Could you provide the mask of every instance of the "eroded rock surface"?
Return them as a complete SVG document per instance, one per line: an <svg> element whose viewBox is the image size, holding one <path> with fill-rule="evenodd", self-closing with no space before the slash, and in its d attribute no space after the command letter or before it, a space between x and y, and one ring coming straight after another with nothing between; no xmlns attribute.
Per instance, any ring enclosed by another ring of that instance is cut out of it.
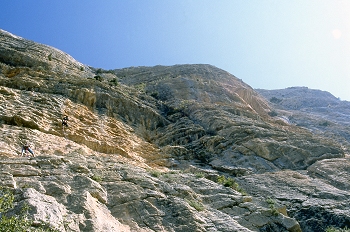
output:
<svg viewBox="0 0 350 232"><path fill-rule="evenodd" d="M336 139L348 150L350 149L350 101L343 101L329 93L325 91L310 89L306 87L292 87L290 88L275 90L265 90L259 89L258 92L262 94L275 108L275 117L285 121L290 124L293 124L307 128L315 133L321 134L325 134Z"/></svg>
<svg viewBox="0 0 350 232"><path fill-rule="evenodd" d="M56 49L29 41L0 30L0 178L2 185L14 189L16 198L15 212L25 203L30 206L30 215L35 223L46 222L61 231L321 231L329 226L342 227L349 226L349 158L346 148L339 138L331 138L297 126L274 116L275 108L269 102L241 80L226 72L210 65L189 65L138 67L107 71L83 65L68 55ZM21 156L21 146L27 142L31 143L36 157ZM60 121L64 114L69 116L68 127L63 128Z"/></svg>

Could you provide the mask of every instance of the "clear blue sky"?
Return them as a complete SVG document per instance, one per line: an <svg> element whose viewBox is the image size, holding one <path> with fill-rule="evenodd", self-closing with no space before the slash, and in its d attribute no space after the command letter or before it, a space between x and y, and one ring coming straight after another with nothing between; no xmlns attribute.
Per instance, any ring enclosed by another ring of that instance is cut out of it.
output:
<svg viewBox="0 0 350 232"><path fill-rule="evenodd" d="M214 65L231 73L254 88L277 89L295 86L306 86L310 88L325 90L342 99L350 101L350 0L102 0L58 0L54 1L40 0L3 0L1 3L0 28L25 38L55 47L69 54L82 63L98 68L111 69L133 66L145 66L204 63Z"/></svg>

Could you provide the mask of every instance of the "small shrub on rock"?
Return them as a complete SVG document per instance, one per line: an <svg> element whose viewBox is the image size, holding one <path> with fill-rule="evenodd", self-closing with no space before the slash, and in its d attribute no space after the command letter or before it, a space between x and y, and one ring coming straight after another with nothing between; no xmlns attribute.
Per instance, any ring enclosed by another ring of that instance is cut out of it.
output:
<svg viewBox="0 0 350 232"><path fill-rule="evenodd" d="M202 178L206 177L206 174L202 172L196 172L195 175L197 178Z"/></svg>
<svg viewBox="0 0 350 232"><path fill-rule="evenodd" d="M242 189L236 181L235 183L235 180L233 178L229 177L225 178L227 177L223 176L224 175L218 177L217 182L225 186L225 187L229 187L239 192L243 195L246 195L246 193L243 188Z"/></svg>
<svg viewBox="0 0 350 232"><path fill-rule="evenodd" d="M198 211L203 211L205 209L204 205L199 202L195 200L193 200L185 199L185 200L190 206L194 208Z"/></svg>
<svg viewBox="0 0 350 232"><path fill-rule="evenodd" d="M110 82L110 85L115 86L119 85L118 84L118 82L117 78L114 78L108 82Z"/></svg>
<svg viewBox="0 0 350 232"><path fill-rule="evenodd" d="M279 213L276 207L275 206L276 203L275 200L274 200L270 198L269 197L266 201L266 204L267 202L271 211L272 215L277 216Z"/></svg>
<svg viewBox="0 0 350 232"><path fill-rule="evenodd" d="M350 232L350 228L349 230L346 226L343 230L342 228L329 227L327 228L326 228L325 232Z"/></svg>
<svg viewBox="0 0 350 232"><path fill-rule="evenodd" d="M5 187L0 187L0 213L6 212L9 209L13 208L13 206L14 196L10 190L11 189L3 188Z"/></svg>
<svg viewBox="0 0 350 232"><path fill-rule="evenodd" d="M99 175L95 174L90 178L97 182L102 182L103 181L103 177Z"/></svg>
<svg viewBox="0 0 350 232"><path fill-rule="evenodd" d="M279 99L275 97L272 97L270 100L270 102L275 103L279 103L283 100L281 99Z"/></svg>
<svg viewBox="0 0 350 232"><path fill-rule="evenodd" d="M161 176L161 172L156 170L151 169L150 171L149 169L149 171L151 175L151 176L156 177L157 177Z"/></svg>
<svg viewBox="0 0 350 232"><path fill-rule="evenodd" d="M227 178L224 176L219 176L218 179L218 183L219 183L225 186L226 187L234 187L235 183L236 184L234 180L233 179L229 177Z"/></svg>
<svg viewBox="0 0 350 232"><path fill-rule="evenodd" d="M93 77L98 81L102 82L103 80L103 78L101 76L97 75Z"/></svg>

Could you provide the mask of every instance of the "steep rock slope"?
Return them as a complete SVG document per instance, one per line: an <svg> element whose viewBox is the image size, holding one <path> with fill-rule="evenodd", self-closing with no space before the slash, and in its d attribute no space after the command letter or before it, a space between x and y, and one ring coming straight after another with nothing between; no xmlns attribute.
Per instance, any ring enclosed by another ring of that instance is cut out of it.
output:
<svg viewBox="0 0 350 232"><path fill-rule="evenodd" d="M342 157L343 153L340 147L331 140L315 136L307 131L289 125L270 117L269 114L272 110L265 99L258 94L250 87L234 76L224 71L209 65L181 65L172 67L130 68L113 71L120 78L120 82L137 88L142 85L142 91L158 100L168 108L161 109L163 115L170 122L167 126L158 127L151 140L160 146L176 146L176 151L181 147L187 157L178 157L186 159L198 159L205 163L211 163L215 167L223 163L233 169L237 168L241 172L260 172L277 170L281 168L304 169L318 159L337 157ZM223 161L223 154L226 159Z"/></svg>
<svg viewBox="0 0 350 232"><path fill-rule="evenodd" d="M0 31L0 45L2 53L0 67L0 115L1 124L0 177L2 185L12 188L16 197L16 209L27 203L31 209L29 215L34 221L33 227L43 220L61 231L299 231L317 231L331 225L339 227L349 226L349 160L341 145L331 139L319 136L270 116L274 110L267 101L246 84L229 73L209 65L186 65L127 68L107 71L84 66L66 54L52 64L52 53L65 54L52 48ZM21 144L30 141L37 156L29 159L20 155ZM66 113L69 117L68 128L63 129L59 120ZM28 48L27 44L34 46L35 50Z"/></svg>

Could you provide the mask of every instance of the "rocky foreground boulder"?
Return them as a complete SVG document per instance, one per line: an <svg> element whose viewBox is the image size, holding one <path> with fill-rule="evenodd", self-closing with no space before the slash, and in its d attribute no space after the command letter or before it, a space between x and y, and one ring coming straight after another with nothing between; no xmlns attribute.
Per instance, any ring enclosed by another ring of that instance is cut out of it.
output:
<svg viewBox="0 0 350 232"><path fill-rule="evenodd" d="M0 168L1 192L8 188L13 195L14 206L0 213L1 217L17 215L26 204L29 208L27 216L33 230L43 223L59 231L325 231L327 227L341 228L350 227L349 179L350 175L348 149L339 137L328 137L275 116L276 106L242 81L229 73L210 65L186 65L143 67L135 67L113 70L104 70L83 65L67 54L51 47L33 42L0 30ZM35 156L21 156L21 148L24 143L31 143ZM62 127L61 119L65 115L69 116L68 127Z"/></svg>

